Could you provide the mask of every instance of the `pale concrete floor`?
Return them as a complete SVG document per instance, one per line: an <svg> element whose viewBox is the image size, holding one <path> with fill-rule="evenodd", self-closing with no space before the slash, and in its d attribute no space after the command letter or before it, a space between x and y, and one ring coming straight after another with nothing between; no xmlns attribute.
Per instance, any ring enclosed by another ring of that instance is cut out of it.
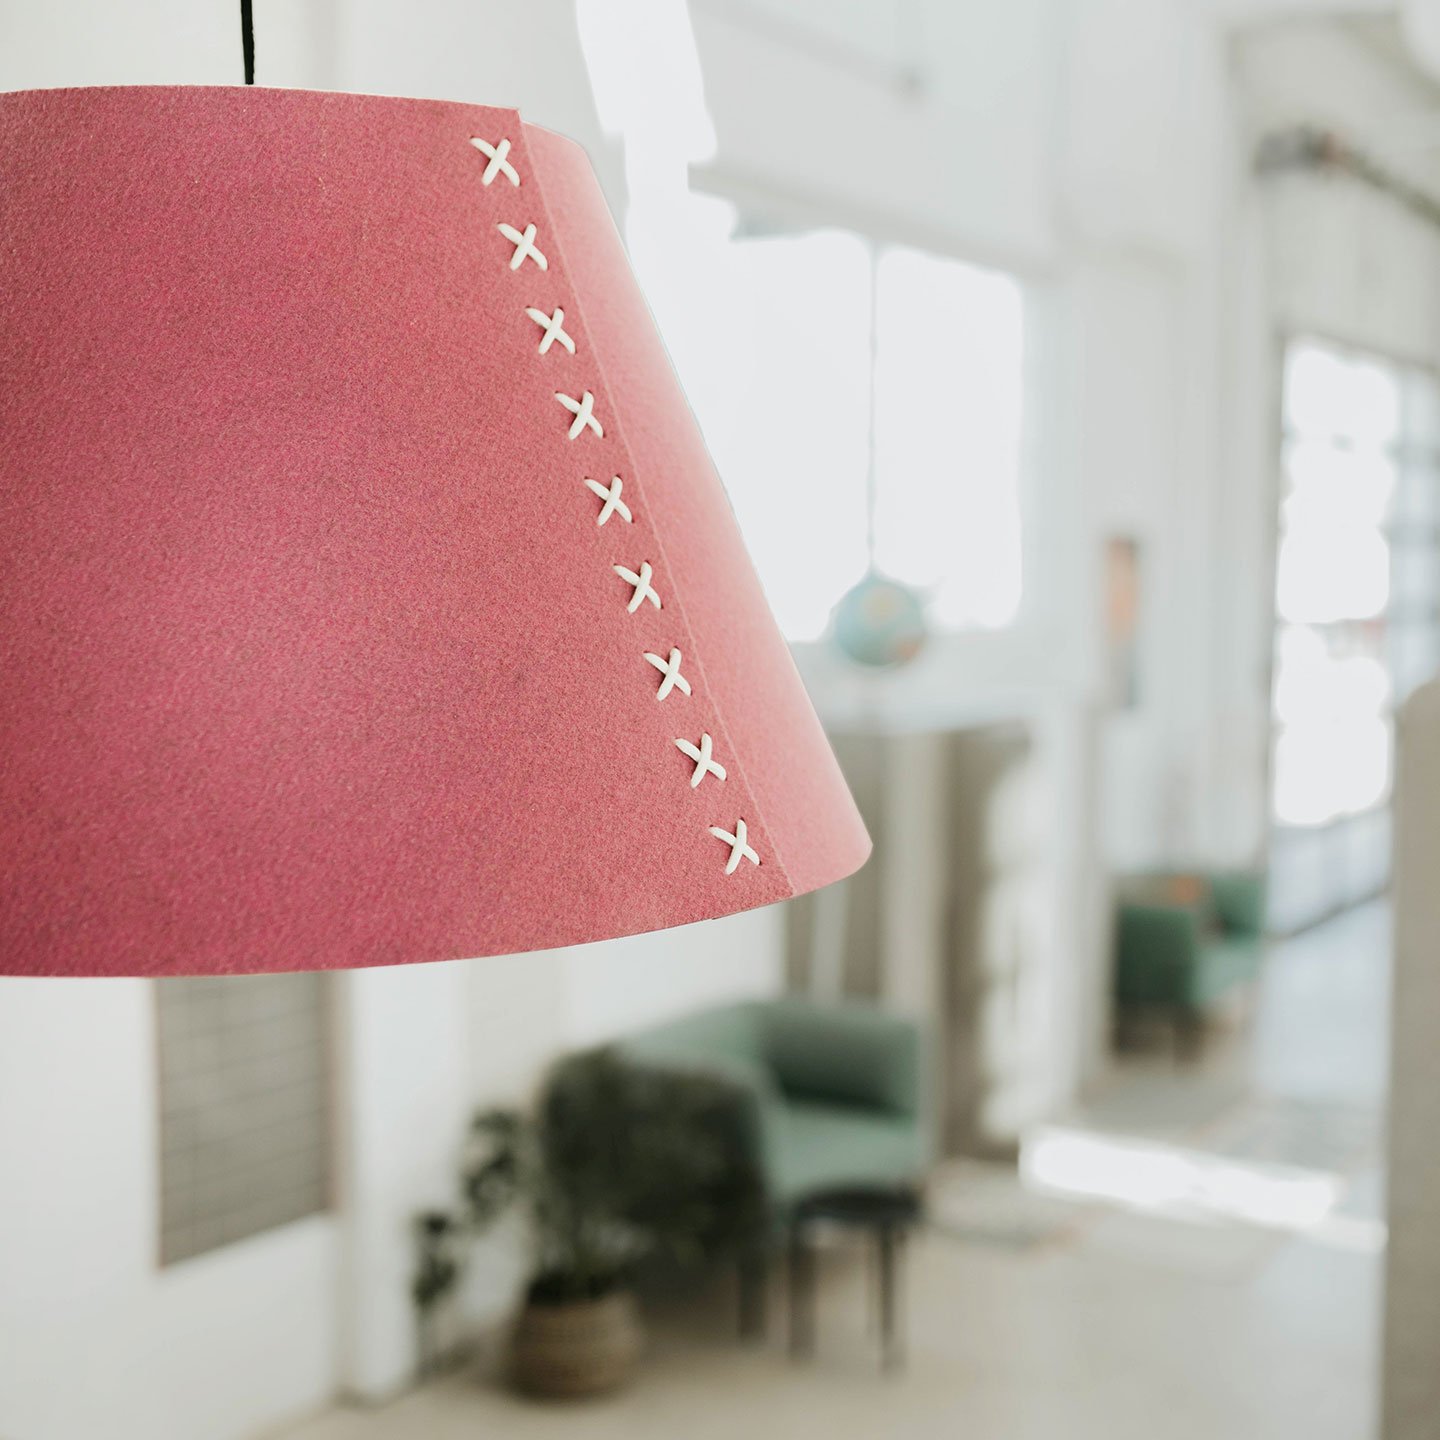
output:
<svg viewBox="0 0 1440 1440"><path fill-rule="evenodd" d="M560 1407L522 1401L468 1372L434 1383L380 1410L336 1410L288 1433L288 1440L464 1440L485 1435L586 1440L699 1440L823 1435L901 1440L1140 1440L1369 1440L1374 1431L1380 1257L1370 1250L1232 1223L1176 1221L1112 1206L1051 1201L1036 1224L986 1226L1009 1194L1020 1208L1032 1203L993 1173L978 1184L963 1170L941 1180L961 1198L958 1221L917 1237L907 1267L908 1366L893 1378L879 1375L865 1321L865 1269L849 1249L826 1254L822 1275L819 1356L810 1365L791 1364L777 1332L763 1346L743 1347L730 1335L731 1297L723 1288L652 1315L652 1348L636 1386L607 1400ZM1384 1094L1386 913L1374 905L1280 947L1273 956L1254 1022L1186 1071L1161 1058L1127 1063L1084 1121L1111 1130L1295 1166L1330 1162L1352 1185L1345 1203L1360 1215L1378 1216L1378 1120ZM986 1197L967 1211L964 1196Z"/></svg>
<svg viewBox="0 0 1440 1440"><path fill-rule="evenodd" d="M1125 1059L1094 1098L1086 1120L1108 1130L1214 1148L1279 1163L1341 1169L1349 1174L1378 1168L1388 1075L1389 913L1386 902L1372 902L1271 948L1262 985L1246 1020L1212 1037L1198 1063L1180 1066L1163 1049Z"/></svg>

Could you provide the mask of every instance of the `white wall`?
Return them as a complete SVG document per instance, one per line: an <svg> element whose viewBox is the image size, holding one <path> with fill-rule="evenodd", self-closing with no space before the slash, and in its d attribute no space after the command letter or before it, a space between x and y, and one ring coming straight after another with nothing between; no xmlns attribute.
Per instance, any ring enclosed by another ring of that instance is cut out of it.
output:
<svg viewBox="0 0 1440 1440"><path fill-rule="evenodd" d="M779 908L770 908L667 931L575 948L564 954L568 1014L567 1039L574 1045L601 1043L625 1032L696 1008L742 998L778 993L782 980L783 917Z"/></svg>
<svg viewBox="0 0 1440 1440"><path fill-rule="evenodd" d="M1392 198L1350 179L1306 174L1278 178L1263 185L1269 306L1279 332L1309 331L1420 362L1433 362L1440 350L1440 244L1435 230ZM1250 35L1239 47L1237 60L1248 131L1254 135L1304 122L1330 128L1412 183L1435 194L1440 184L1440 168L1431 145L1417 142L1440 100L1440 86L1419 77L1397 58L1358 41L1339 24L1314 22Z"/></svg>
<svg viewBox="0 0 1440 1440"><path fill-rule="evenodd" d="M240 1440L278 1419L314 1408L330 1394L336 1369L334 1310L338 1242L333 1219L318 1216L162 1271L159 1267L156 1071L153 988L143 980L60 981L0 980L0 1434L20 1440L212 1440Z"/></svg>
<svg viewBox="0 0 1440 1440"><path fill-rule="evenodd" d="M341 1245L340 1283L329 1299L338 1327L339 1364L334 1383L348 1393L375 1399L396 1392L413 1374L416 1336L408 1288L414 1260L413 1218L419 1210L448 1204L453 1197L455 1168L466 1117L470 1036L467 1003L471 961L354 971L338 978L340 1051L336 1088L339 1116L338 1211Z"/></svg>
<svg viewBox="0 0 1440 1440"><path fill-rule="evenodd" d="M871 230L881 224L895 237L1029 266L1042 263L1053 253L1054 96L1061 71L1063 30L1058 0L1009 0L1005 5L960 5L892 0L770 0L741 7L700 0L692 8L708 103L718 136L718 151L707 180L733 193L751 191L781 206L789 198L836 221Z"/></svg>

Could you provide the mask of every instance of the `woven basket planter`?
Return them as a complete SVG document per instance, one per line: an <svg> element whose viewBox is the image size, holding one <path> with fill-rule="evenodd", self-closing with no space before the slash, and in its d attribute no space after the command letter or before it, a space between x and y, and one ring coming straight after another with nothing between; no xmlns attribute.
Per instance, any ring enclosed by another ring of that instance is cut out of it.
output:
<svg viewBox="0 0 1440 1440"><path fill-rule="evenodd" d="M521 1312L511 1339L510 1371L514 1385L527 1394L550 1397L584 1397L616 1389L632 1377L644 1338L635 1297L628 1290L617 1290L600 1298L553 1303L529 1302Z"/></svg>

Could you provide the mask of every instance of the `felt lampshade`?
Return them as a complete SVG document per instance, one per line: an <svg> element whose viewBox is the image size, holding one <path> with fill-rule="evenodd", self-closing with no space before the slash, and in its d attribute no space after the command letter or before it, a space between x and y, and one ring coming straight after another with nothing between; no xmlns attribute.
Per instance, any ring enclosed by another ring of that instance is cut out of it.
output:
<svg viewBox="0 0 1440 1440"><path fill-rule="evenodd" d="M42 91L0 95L0 972L18 974L161 974L313 969L514 953L683 924L777 901L838 879L862 864L870 844L773 620L583 151L504 108L255 88L150 87Z"/></svg>

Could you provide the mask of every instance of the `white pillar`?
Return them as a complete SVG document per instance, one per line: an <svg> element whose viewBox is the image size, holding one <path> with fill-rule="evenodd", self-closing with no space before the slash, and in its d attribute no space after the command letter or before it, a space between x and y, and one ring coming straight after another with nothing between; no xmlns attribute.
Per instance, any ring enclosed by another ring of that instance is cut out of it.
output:
<svg viewBox="0 0 1440 1440"><path fill-rule="evenodd" d="M393 1396L414 1377L417 1335L409 1288L414 1264L413 1219L421 1210L454 1202L458 1156L468 1109L469 1073L467 965L445 962L350 971L339 977L339 1137L337 1171L341 1244L339 1382L343 1393L372 1402Z"/></svg>

